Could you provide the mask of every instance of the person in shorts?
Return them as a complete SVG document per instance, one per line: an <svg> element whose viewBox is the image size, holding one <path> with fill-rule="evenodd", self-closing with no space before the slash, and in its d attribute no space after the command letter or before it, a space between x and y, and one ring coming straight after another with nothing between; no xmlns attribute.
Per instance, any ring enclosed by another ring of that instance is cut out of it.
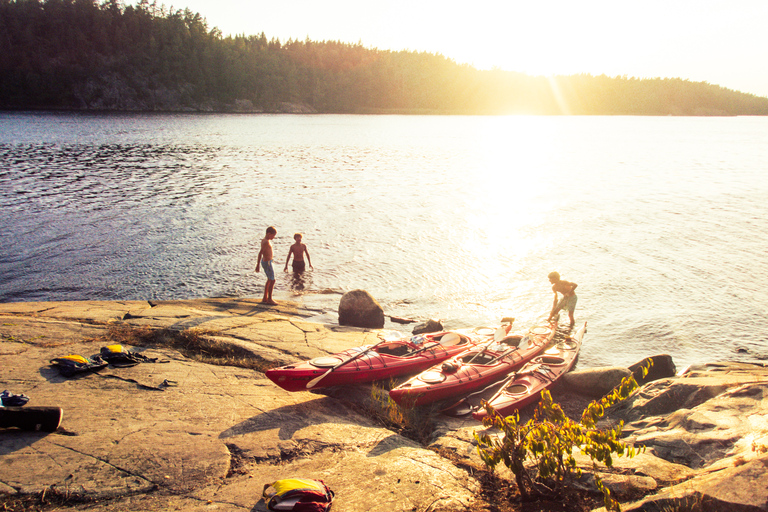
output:
<svg viewBox="0 0 768 512"><path fill-rule="evenodd" d="M577 302L577 297L574 291L578 285L561 279L558 272L551 272L548 276L549 282L553 284L552 289L554 296L553 306L549 317L550 321L560 310L567 310L569 315L570 322L570 326L573 327L575 323L574 312ZM558 291L563 297L558 301Z"/></svg>
<svg viewBox="0 0 768 512"><path fill-rule="evenodd" d="M293 257L292 268L295 273L303 272L306 268L306 263L309 263L310 269L313 269L309 253L306 244L302 243L303 234L297 232L294 236L295 243L290 248L285 264L284 271L287 271L289 262L292 255ZM306 254L306 261L305 263L304 256Z"/></svg>
<svg viewBox="0 0 768 512"><path fill-rule="evenodd" d="M263 303L271 305L277 305L277 302L273 300L272 295L275 283L275 276L273 266L273 250L272 241L276 235L276 229L271 226L266 229L266 235L261 241L261 247L257 261L256 272L263 268L267 278L267 282L264 289Z"/></svg>

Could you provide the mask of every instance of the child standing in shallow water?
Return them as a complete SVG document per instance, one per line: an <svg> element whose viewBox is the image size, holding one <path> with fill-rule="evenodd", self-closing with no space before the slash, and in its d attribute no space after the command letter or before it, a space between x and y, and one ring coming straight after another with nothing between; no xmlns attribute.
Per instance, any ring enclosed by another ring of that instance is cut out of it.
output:
<svg viewBox="0 0 768 512"><path fill-rule="evenodd" d="M277 302L273 300L272 295L275 282L275 276L272 263L273 257L273 249L271 241L276 237L276 229L271 226L266 229L266 235L261 241L261 248L258 257L256 272L259 272L260 267L264 269L265 274L267 278L267 282L265 286L262 303L273 305L277 305Z"/></svg>
<svg viewBox="0 0 768 512"><path fill-rule="evenodd" d="M306 254L307 261L311 269L313 268L308 250L306 246L302 241L303 235L297 232L294 236L295 243L290 248L285 264L284 271L287 271L288 265L292 255L294 259L292 265L293 272L302 272L306 269L306 264L304 260L304 254Z"/></svg>

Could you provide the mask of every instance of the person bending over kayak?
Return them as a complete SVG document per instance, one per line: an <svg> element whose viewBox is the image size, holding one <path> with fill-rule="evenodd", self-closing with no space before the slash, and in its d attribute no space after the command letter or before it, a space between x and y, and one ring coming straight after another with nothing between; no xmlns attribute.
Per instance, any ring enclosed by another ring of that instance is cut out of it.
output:
<svg viewBox="0 0 768 512"><path fill-rule="evenodd" d="M561 279L558 272L551 272L548 276L549 281L553 284L552 288L554 295L553 307L549 317L550 321L559 311L566 309L568 311L570 322L570 326L573 327L575 323L574 312L577 302L577 297L574 291L578 285ZM558 301L558 292L562 294L562 298Z"/></svg>

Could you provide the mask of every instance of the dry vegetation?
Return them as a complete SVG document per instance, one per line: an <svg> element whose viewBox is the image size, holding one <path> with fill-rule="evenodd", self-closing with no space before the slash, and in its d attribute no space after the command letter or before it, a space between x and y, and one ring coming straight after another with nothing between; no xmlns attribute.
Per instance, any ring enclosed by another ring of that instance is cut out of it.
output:
<svg viewBox="0 0 768 512"><path fill-rule="evenodd" d="M237 345L216 340L213 332L193 330L152 329L147 327L134 327L122 325L117 325L109 328L106 336L107 341L119 344L148 347L169 347L178 350L186 357L199 362L222 366L231 366L251 369L262 372L279 365L256 355L244 348Z"/></svg>

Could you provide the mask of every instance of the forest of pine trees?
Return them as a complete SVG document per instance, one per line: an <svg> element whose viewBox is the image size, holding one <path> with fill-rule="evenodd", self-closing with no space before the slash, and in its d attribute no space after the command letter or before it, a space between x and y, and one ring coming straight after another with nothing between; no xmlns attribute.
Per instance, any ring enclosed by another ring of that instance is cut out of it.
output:
<svg viewBox="0 0 768 512"><path fill-rule="evenodd" d="M329 113L525 114L678 115L768 115L768 99L705 83L676 79L644 79L583 75L546 78L498 70L479 70L436 54L407 51L384 51L348 43L268 39L266 35L223 37L218 29L210 29L202 15L186 10L169 10L144 0L135 5L125 5L119 0L109 0L100 4L93 0L0 0L0 109L71 109L281 112L290 107L299 111Z"/></svg>

